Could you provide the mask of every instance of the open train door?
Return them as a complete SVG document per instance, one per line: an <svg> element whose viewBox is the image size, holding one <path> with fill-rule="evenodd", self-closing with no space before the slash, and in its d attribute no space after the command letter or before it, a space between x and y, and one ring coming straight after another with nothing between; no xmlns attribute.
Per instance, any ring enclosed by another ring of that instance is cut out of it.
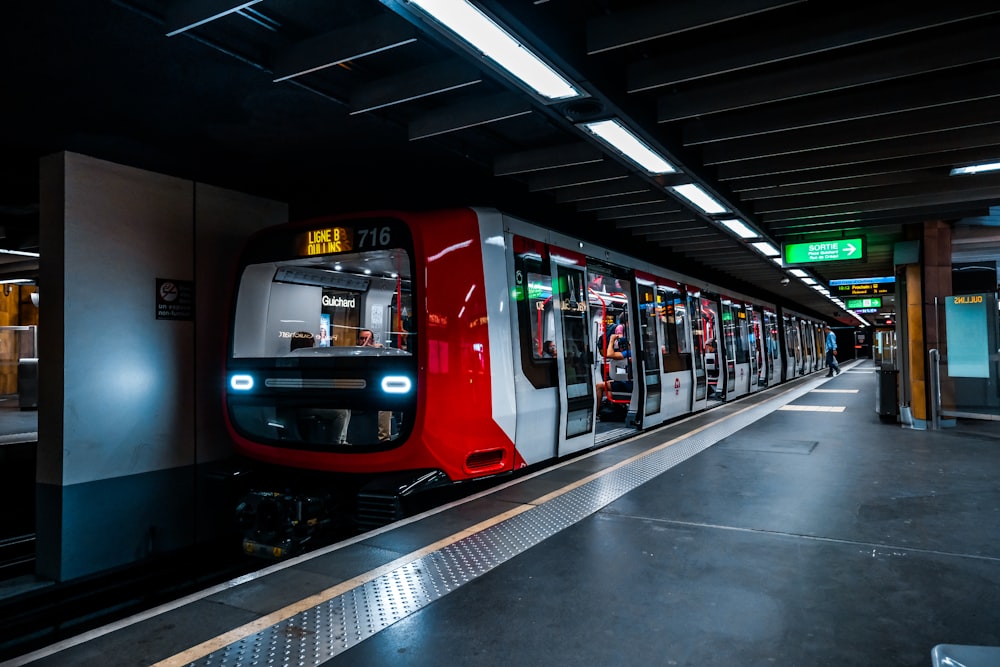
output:
<svg viewBox="0 0 1000 667"><path fill-rule="evenodd" d="M559 351L557 359L559 394L558 457L594 447L595 443L595 385L591 369L592 359L592 343L589 331L589 314L587 285L584 257L552 248L554 310L557 318L556 339Z"/></svg>

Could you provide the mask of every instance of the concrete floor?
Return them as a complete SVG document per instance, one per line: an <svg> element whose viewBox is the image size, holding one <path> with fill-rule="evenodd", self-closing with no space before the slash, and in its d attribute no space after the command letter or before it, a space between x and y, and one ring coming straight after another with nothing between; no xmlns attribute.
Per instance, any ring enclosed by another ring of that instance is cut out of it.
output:
<svg viewBox="0 0 1000 667"><path fill-rule="evenodd" d="M350 579L559 489L681 436L705 431L712 423L768 404L768 413L479 575L383 624L384 628L330 658L287 652L276 664L383 665L692 665L707 666L931 665L935 644L1000 646L1000 424L940 431L916 431L880 422L874 410L875 376L871 362L860 362L829 381L818 374L639 437L468 502L320 554L256 580L215 592L182 607L26 663L41 665L150 664L327 588L356 586ZM268 632L286 642L320 643L322 632L345 633L317 626L316 631L283 626ZM252 664L222 661L217 651L193 665ZM662 451L685 446L682 439Z"/></svg>

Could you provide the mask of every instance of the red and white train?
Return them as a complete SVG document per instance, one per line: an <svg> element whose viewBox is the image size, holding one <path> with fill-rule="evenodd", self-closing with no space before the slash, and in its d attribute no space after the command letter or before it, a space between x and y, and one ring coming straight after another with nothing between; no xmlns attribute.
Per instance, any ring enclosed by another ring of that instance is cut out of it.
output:
<svg viewBox="0 0 1000 667"><path fill-rule="evenodd" d="M286 468L344 474L363 482L358 509L361 525L374 525L399 517L406 496L422 489L508 473L598 446L821 368L822 332L818 321L492 210L472 208L415 213L377 212L311 220L267 229L250 238L240 260L226 370L226 421L237 450L250 459ZM606 359L609 335L618 322L628 347ZM376 345L361 344L362 334L372 336Z"/></svg>

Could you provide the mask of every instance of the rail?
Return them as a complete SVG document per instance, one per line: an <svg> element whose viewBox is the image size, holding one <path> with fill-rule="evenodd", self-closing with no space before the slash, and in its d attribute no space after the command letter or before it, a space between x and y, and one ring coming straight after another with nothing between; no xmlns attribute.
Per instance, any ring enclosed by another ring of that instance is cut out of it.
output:
<svg viewBox="0 0 1000 667"><path fill-rule="evenodd" d="M942 402L941 397L940 374L940 354L938 349L934 348L929 350L929 375L931 394L930 406L931 422L931 428L938 431L941 427L941 423L940 419Z"/></svg>

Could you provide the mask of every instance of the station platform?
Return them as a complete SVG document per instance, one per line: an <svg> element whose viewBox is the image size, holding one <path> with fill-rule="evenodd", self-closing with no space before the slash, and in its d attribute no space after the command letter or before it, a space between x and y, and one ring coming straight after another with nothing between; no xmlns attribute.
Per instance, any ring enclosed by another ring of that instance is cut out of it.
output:
<svg viewBox="0 0 1000 667"><path fill-rule="evenodd" d="M869 359L843 364L840 376L814 374L520 478L464 500L290 561L4 663L10 665L150 665L166 666L321 665L931 665L935 647L1000 647L1000 422L924 432L880 421L875 409L876 369ZM996 655L974 649L965 655Z"/></svg>

